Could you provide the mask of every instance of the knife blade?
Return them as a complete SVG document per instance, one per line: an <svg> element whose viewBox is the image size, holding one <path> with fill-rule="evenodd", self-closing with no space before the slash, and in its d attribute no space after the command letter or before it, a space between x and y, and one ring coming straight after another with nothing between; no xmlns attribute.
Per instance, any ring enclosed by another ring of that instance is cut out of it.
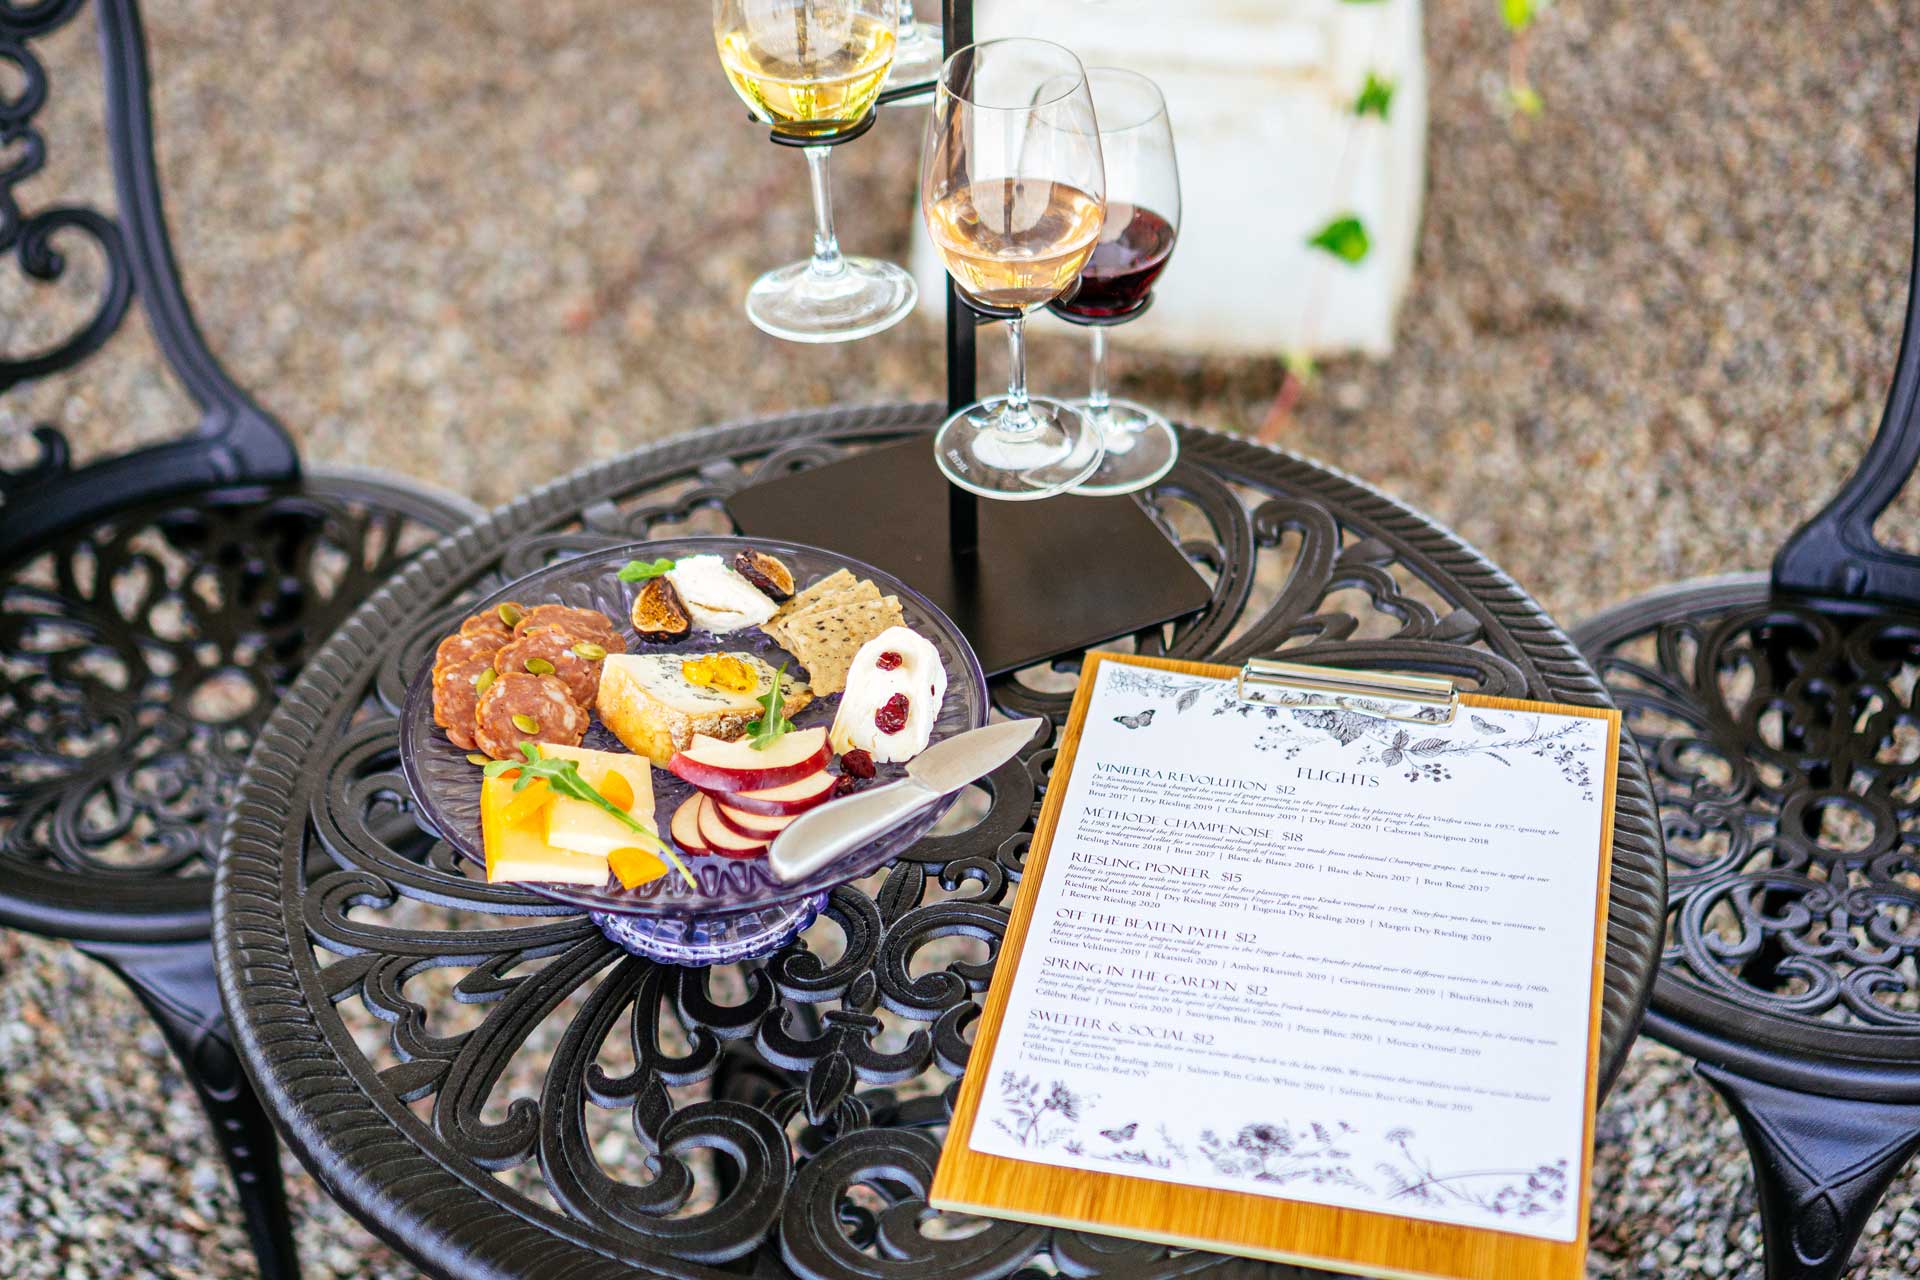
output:
<svg viewBox="0 0 1920 1280"><path fill-rule="evenodd" d="M894 827L920 809L992 772L1032 740L1040 720L1018 719L971 730L935 744L907 764L907 778L824 804L797 817L775 838L769 850L769 867L777 879L790 883Z"/></svg>

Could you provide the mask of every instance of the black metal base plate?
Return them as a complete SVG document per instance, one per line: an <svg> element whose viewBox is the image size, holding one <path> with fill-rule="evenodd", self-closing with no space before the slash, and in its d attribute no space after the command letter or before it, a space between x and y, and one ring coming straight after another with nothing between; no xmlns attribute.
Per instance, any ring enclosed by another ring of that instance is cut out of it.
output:
<svg viewBox="0 0 1920 1280"><path fill-rule="evenodd" d="M954 557L949 532L949 500L971 500L948 483L933 462L930 437L920 436L845 460L744 488L727 499L727 508L743 534L816 544L884 569L921 591L951 616L974 646L987 675L1004 673L1197 612L1210 600L1211 588L1135 499L1064 496L1025 502L978 501L978 554Z"/></svg>

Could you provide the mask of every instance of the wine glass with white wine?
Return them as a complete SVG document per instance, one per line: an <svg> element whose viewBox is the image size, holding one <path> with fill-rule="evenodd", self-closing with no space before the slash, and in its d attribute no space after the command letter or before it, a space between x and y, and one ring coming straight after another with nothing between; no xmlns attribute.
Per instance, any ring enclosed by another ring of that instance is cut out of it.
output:
<svg viewBox="0 0 1920 1280"><path fill-rule="evenodd" d="M898 16L894 0L713 0L714 32L721 62L732 86L754 116L770 126L780 139L805 149L816 215L812 258L766 272L749 289L745 307L750 320L763 331L788 340L813 343L853 340L888 328L912 311L918 293L911 275L893 263L841 254L834 230L828 167L832 140L862 126L887 78L895 48Z"/></svg>
<svg viewBox="0 0 1920 1280"><path fill-rule="evenodd" d="M939 73L942 65L942 30L938 25L920 22L916 16L914 0L898 0L895 56L890 75L890 83L896 86L934 80Z"/></svg>
<svg viewBox="0 0 1920 1280"><path fill-rule="evenodd" d="M1105 212L1105 182L1099 132L1084 70L1071 51L1047 41L1012 37L958 49L944 66L929 119L921 170L922 213L933 245L958 289L986 310L1007 316L1010 342L1010 381L1007 395L967 406L948 419L935 435L935 457L951 482L982 496L1011 500L1044 498L1081 482L1100 464L1103 451L1100 435L1075 408L1027 393L1023 328L1026 316L1072 286L1099 239Z"/></svg>

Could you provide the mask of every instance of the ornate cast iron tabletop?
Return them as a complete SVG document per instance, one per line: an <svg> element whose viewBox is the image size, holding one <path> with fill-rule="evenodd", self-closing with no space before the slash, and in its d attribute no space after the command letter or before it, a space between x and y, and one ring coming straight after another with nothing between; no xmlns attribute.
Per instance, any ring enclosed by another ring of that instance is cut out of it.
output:
<svg viewBox="0 0 1920 1280"><path fill-rule="evenodd" d="M753 969L675 970L626 957L583 916L520 889L484 884L412 822L397 759L397 711L407 677L465 604L559 555L677 531L728 532L720 501L738 486L933 426L939 411L923 406L829 412L699 432L585 470L516 501L425 553L357 613L311 663L262 734L228 826L216 902L220 973L241 1048L267 1104L302 1158L354 1213L430 1273L463 1277L770 1274L915 1279L1004 1276L1045 1257L1067 1275L1172 1276L1252 1267L1243 1261L1036 1227L934 1216L922 1201L1052 757L1051 734L984 781L983 794L884 873L840 890L801 941ZM1283 648L1307 660L1445 671L1491 694L1601 704L1605 691L1560 631L1515 584L1446 531L1361 484L1301 460L1214 433L1187 429L1179 467L1151 495L1157 514L1216 583L1210 608L1172 631L1136 637L1141 650L1231 662ZM1638 1028L1661 946L1664 871L1652 794L1638 757L1622 744L1602 1030L1602 1086L1612 1081ZM996 680L993 701L1007 714L1065 719L1073 664Z"/></svg>

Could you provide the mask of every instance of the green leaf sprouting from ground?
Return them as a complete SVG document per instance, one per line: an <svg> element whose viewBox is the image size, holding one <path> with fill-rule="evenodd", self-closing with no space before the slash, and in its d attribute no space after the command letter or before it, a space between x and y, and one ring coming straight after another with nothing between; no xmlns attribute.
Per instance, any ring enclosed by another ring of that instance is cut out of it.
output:
<svg viewBox="0 0 1920 1280"><path fill-rule="evenodd" d="M1499 0L1502 20L1509 29L1516 32L1522 31L1529 27L1547 6L1551 0Z"/></svg>
<svg viewBox="0 0 1920 1280"><path fill-rule="evenodd" d="M1320 248L1350 264L1357 264L1366 257L1370 249L1370 238L1362 222L1350 213L1331 220L1315 235L1307 241L1310 246Z"/></svg>
<svg viewBox="0 0 1920 1280"><path fill-rule="evenodd" d="M1388 118L1391 103L1395 89L1395 82L1381 78L1369 70L1364 85L1354 103L1352 108L1356 116L1376 115L1384 121Z"/></svg>
<svg viewBox="0 0 1920 1280"><path fill-rule="evenodd" d="M1528 117L1537 117L1542 113L1544 105L1541 95L1528 84L1516 84L1508 87L1506 96L1509 107L1520 115Z"/></svg>

